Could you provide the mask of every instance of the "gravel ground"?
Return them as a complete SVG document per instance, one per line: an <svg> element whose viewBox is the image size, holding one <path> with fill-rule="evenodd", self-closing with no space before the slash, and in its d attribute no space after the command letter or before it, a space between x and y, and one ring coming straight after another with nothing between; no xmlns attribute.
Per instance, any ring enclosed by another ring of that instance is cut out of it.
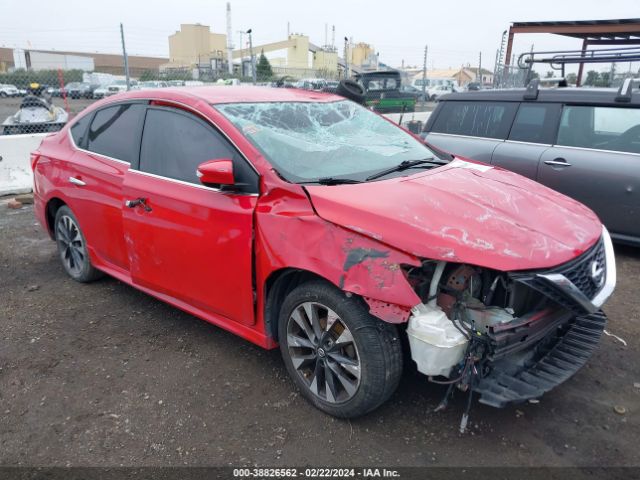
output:
<svg viewBox="0 0 640 480"><path fill-rule="evenodd" d="M383 407L365 417L350 421L337 420L316 410L300 397L288 377L277 351L266 351L109 278L83 286L67 278L56 258L55 246L35 222L31 206L10 211L0 200L0 465L93 466L241 465L324 466L366 465L407 466L639 466L637 447L640 442L640 356L637 344L640 327L640 302L637 290L640 276L640 250L617 247L619 281L617 291L605 309L611 319L607 329L627 341L627 346L607 335L586 367L563 385L545 396L540 402L499 410L477 404L472 410L469 434L457 433L464 399L460 394L445 412L432 413L444 392L409 368L396 394Z"/></svg>

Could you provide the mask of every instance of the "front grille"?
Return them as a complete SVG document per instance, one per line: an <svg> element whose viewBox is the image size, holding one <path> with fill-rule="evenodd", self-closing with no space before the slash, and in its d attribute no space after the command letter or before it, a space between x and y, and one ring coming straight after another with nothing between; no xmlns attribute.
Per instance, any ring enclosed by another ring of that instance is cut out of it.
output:
<svg viewBox="0 0 640 480"><path fill-rule="evenodd" d="M584 313L584 308L545 281L537 276L537 274L562 274L569 280L590 300L594 298L604 284L606 268L606 260L604 242L602 237L598 242L582 255L562 265L550 269L525 272L516 272L511 275L513 279L526 284L565 308L578 313ZM603 272L595 280L600 280L600 286L593 278L592 273L593 261L597 261L598 268Z"/></svg>
<svg viewBox="0 0 640 480"><path fill-rule="evenodd" d="M605 276L605 270L606 264L604 243L601 238L591 249L577 259L573 265L566 264L550 271L549 273L558 273L562 274L584 293L587 298L592 299L602 287L604 280L600 286L595 283L592 277L592 265L593 261L597 261L599 266L602 270L601 276Z"/></svg>

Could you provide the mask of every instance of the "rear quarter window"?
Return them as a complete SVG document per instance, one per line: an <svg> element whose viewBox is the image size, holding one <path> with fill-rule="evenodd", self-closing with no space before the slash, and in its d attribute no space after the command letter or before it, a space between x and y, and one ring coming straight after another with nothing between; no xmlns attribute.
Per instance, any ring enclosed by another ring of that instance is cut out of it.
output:
<svg viewBox="0 0 640 480"><path fill-rule="evenodd" d="M70 128L70 134L77 147L84 148L86 144L86 134L89 123L92 115L90 114L84 116L75 122Z"/></svg>
<svg viewBox="0 0 640 480"><path fill-rule="evenodd" d="M489 138L505 139L509 132L517 107L517 103L507 102L461 101L446 101L443 105L440 112L434 122L431 131L435 133L440 133Z"/></svg>

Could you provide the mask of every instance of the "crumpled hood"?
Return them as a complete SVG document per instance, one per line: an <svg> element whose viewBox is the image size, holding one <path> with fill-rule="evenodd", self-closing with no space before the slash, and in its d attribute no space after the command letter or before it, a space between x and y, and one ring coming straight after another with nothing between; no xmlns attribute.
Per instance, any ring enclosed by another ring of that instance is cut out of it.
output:
<svg viewBox="0 0 640 480"><path fill-rule="evenodd" d="M601 236L602 226L596 215L582 204L515 173L478 163L456 159L448 165L405 177L352 185L306 187L316 210L320 217L343 227L373 238L395 248L419 257L473 264L504 271L551 267L566 262L587 250Z"/></svg>

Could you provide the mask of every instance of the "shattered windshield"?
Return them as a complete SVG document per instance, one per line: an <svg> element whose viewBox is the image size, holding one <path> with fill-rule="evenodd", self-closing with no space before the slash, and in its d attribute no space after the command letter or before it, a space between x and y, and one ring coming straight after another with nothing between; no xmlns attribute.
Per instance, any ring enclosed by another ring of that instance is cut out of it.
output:
<svg viewBox="0 0 640 480"><path fill-rule="evenodd" d="M432 152L423 144L408 133L368 110L350 101L337 101L328 103L300 102L279 102L223 104L214 106L226 117L259 149L282 176L293 182L311 182L326 177L365 180L370 173L393 167L402 162L433 157Z"/></svg>

